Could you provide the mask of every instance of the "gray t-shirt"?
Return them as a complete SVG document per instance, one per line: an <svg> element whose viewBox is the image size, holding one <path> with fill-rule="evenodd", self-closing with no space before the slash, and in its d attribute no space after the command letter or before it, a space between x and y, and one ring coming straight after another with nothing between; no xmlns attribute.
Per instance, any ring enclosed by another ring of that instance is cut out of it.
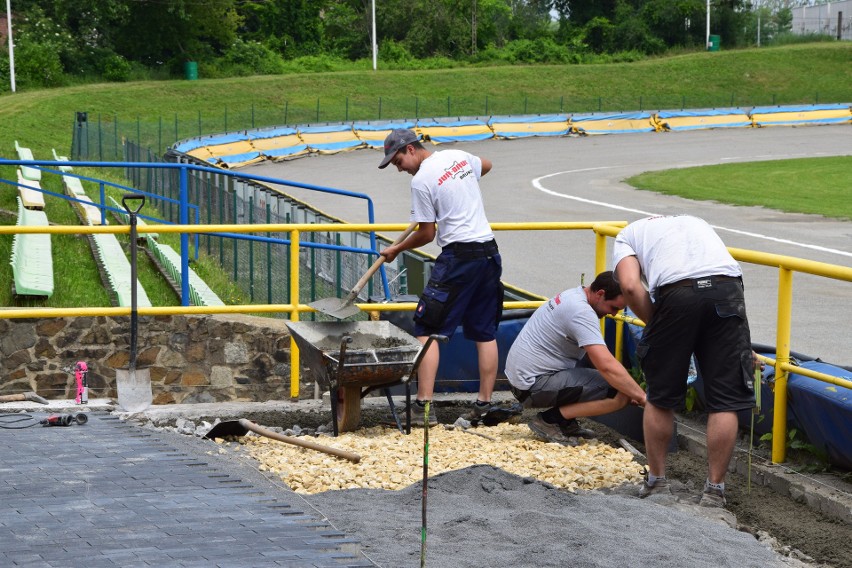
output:
<svg viewBox="0 0 852 568"><path fill-rule="evenodd" d="M576 287L562 292L542 305L535 311L516 338L508 354L505 371L511 385L522 390L528 390L537 377L575 367L585 354L584 346L591 345L605 345L600 328L600 320L588 302L583 287Z"/></svg>

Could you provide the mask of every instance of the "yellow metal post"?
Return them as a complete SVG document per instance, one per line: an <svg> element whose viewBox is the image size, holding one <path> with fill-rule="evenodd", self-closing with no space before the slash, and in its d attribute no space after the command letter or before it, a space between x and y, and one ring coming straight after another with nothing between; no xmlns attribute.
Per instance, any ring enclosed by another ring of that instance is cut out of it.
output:
<svg viewBox="0 0 852 568"><path fill-rule="evenodd" d="M299 321L299 249L299 231L294 229L290 231L290 303L293 307L290 317L292 321ZM300 364L299 349L291 335L290 365L291 373L291 398L298 401L300 390Z"/></svg>
<svg viewBox="0 0 852 568"><path fill-rule="evenodd" d="M624 320L618 319L615 322L615 328L614 355L617 361L622 362L623 346L624 324Z"/></svg>
<svg viewBox="0 0 852 568"><path fill-rule="evenodd" d="M605 235L595 230L595 273L592 279L605 270L607 262L606 256L607 246L607 239Z"/></svg>
<svg viewBox="0 0 852 568"><path fill-rule="evenodd" d="M779 269L779 281L778 294L775 379L774 392L774 414L772 434L772 462L777 463L785 462L786 457L787 388L788 371L783 367L783 363L789 363L790 357L790 347L792 300L792 271L782 266Z"/></svg>
<svg viewBox="0 0 852 568"><path fill-rule="evenodd" d="M606 236L595 229L595 272L591 279L594 280L597 276L606 269L606 256L607 240ZM602 318L600 322L601 334L605 337L605 318Z"/></svg>

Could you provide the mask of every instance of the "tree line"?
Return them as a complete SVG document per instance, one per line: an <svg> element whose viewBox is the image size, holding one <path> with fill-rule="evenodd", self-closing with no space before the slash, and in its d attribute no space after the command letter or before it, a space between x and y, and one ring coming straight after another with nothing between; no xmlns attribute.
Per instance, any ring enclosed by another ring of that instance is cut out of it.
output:
<svg viewBox="0 0 852 568"><path fill-rule="evenodd" d="M32 88L58 86L85 80L122 81L180 76L186 62L196 62L204 77L281 73L293 70L332 70L346 63L372 59L373 0L11 0L16 78L19 85ZM375 0L375 23L378 58L381 68L529 63L580 63L599 60L632 60L673 50L705 49L707 0ZM720 35L727 47L753 45L758 20L765 42L790 28L791 0L712 0L710 9L711 33ZM0 49L0 89L8 89L9 67L7 41Z"/></svg>

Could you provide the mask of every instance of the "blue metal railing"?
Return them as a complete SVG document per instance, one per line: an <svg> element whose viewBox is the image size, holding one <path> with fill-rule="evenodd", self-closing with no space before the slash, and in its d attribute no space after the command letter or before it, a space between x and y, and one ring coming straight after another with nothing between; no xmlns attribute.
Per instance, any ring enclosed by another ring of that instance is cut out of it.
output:
<svg viewBox="0 0 852 568"><path fill-rule="evenodd" d="M63 167L156 169L165 170L177 170L179 175L179 196L177 200L142 190L84 176L73 176L99 184L101 204L96 204L104 212L108 210L123 212L105 204L105 186L145 194L154 199L177 204L179 209L179 224L188 225L190 209L195 210L195 223L199 224L199 206L189 202L188 193L189 172L205 172L250 181L256 181L305 189L365 200L367 204L368 222L374 224L374 205L372 199L366 194L263 176L246 174L204 166L182 163L138 162L93 162L85 161L11 160L0 158L0 165L19 166L34 166L41 170L58 175L70 175L53 168ZM181 232L180 239L181 271L181 303L187 307L190 301L189 280L189 235ZM378 255L375 232L370 231L369 236L371 249L313 242L299 242L300 246L345 252ZM291 240L233 233L217 233L216 236L253 241L289 245ZM385 297L389 299L391 295L389 282L383 265L380 274ZM41 189L43 193L71 201L81 201L70 196ZM194 242L196 259L198 252L198 234ZM154 221L172 223L151 217L139 216ZM4 183L17 186L15 182L0 179Z"/></svg>

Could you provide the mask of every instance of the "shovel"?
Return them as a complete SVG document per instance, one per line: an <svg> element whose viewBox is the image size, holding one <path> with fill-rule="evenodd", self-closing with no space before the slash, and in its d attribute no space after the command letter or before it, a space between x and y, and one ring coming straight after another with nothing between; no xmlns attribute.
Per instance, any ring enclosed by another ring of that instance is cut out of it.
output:
<svg viewBox="0 0 852 568"><path fill-rule="evenodd" d="M144 207L145 198L142 194L125 194L122 198L122 204L129 216L131 261L131 308L130 331L130 355L128 369L116 369L116 384L119 406L127 412L141 412L147 409L151 404L153 399L152 395L150 373L149 369L136 369L138 316L137 311L137 235L136 227L137 223L136 214ZM130 201L138 201L138 205L135 209L130 206Z"/></svg>
<svg viewBox="0 0 852 568"><path fill-rule="evenodd" d="M360 292L372 276L382 265L385 261L385 257L380 255L378 258L351 290L345 299L341 300L337 298L327 298L316 301L308 305L312 308L322 313L337 319L343 319L354 315L361 310L353 304ZM403 233L399 235L392 245L395 245L401 242L410 235L417 226L419 222L414 222L407 227Z"/></svg>
<svg viewBox="0 0 852 568"><path fill-rule="evenodd" d="M344 450L319 444L302 438L286 436L264 428L246 419L240 419L236 421L229 421L221 422L213 427L204 437L213 440L230 436L242 437L251 431L268 438L305 448L311 449L346 459L354 463L359 463L360 458L358 454Z"/></svg>

